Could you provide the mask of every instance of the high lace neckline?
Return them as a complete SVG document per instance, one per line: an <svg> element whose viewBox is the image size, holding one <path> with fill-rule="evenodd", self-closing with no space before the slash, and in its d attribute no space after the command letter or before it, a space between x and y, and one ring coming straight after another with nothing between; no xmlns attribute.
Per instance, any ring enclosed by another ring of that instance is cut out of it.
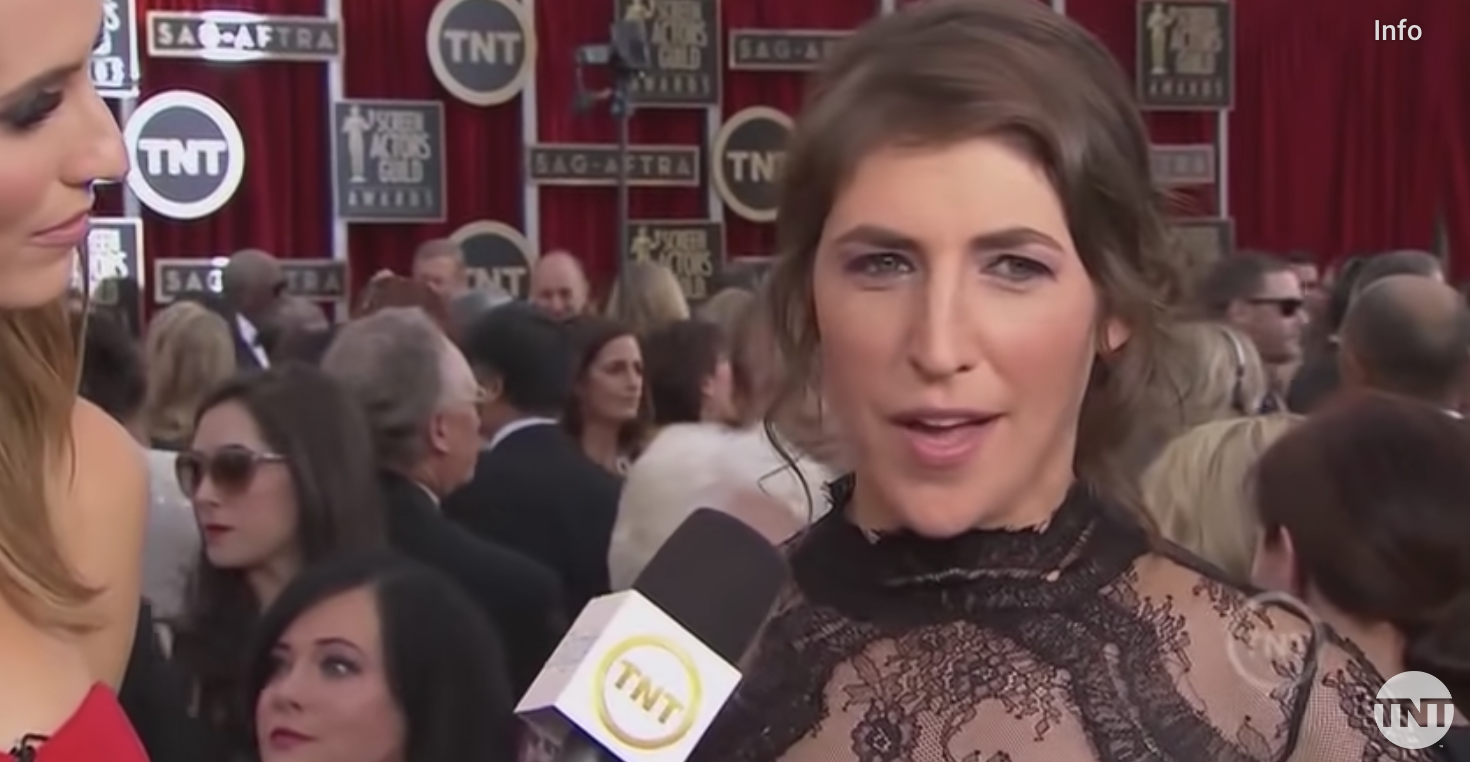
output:
<svg viewBox="0 0 1470 762"><path fill-rule="evenodd" d="M1041 528L972 530L948 539L931 539L909 532L870 533L854 524L847 514L856 479L850 474L826 485L833 509L801 539L792 555L793 572L803 593L817 603L829 604L858 619L882 619L887 612L905 611L928 620L961 618L979 611L1056 608L1099 590L1125 572L1137 557L1148 550L1147 537L1137 523L1082 484L1074 484L1049 522Z"/></svg>

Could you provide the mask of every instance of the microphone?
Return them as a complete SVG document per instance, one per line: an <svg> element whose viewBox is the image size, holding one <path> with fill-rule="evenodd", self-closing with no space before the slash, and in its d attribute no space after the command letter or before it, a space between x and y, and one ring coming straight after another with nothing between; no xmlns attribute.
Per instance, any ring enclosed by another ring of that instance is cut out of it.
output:
<svg viewBox="0 0 1470 762"><path fill-rule="evenodd" d="M520 755L522 762L576 762L598 760L629 762L684 762L741 680L735 664L754 640L789 575L782 555L763 537L735 517L703 507L683 522L639 575L632 590L599 597L585 607L515 709L531 730Z"/></svg>

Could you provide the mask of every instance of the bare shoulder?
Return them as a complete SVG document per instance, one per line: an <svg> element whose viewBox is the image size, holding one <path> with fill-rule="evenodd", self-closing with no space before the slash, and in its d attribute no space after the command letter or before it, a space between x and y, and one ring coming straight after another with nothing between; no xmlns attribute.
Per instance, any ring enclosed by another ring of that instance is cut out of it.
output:
<svg viewBox="0 0 1470 762"><path fill-rule="evenodd" d="M59 542L69 563L84 582L100 590L92 606L101 628L84 643L87 660L97 678L117 686L124 671L134 629L139 603L143 537L148 503L148 475L145 451L120 424L91 403L79 400L72 415L73 459L66 471L68 478L52 517Z"/></svg>
<svg viewBox="0 0 1470 762"><path fill-rule="evenodd" d="M72 415L73 461L67 470L68 482L64 490L68 498L59 507L66 515L57 517L61 522L73 517L102 523L116 529L132 523L142 524L147 507L148 473L145 451L123 426L90 402L79 400Z"/></svg>

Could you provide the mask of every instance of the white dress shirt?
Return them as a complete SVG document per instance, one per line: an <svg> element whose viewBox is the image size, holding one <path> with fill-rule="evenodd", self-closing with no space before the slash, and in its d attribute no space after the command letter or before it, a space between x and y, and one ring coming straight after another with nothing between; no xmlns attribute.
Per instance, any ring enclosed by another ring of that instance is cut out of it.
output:
<svg viewBox="0 0 1470 762"><path fill-rule="evenodd" d="M268 356L259 341L260 332L247 318L237 313L235 317L236 324L241 337L257 360L261 368L269 368L270 364Z"/></svg>
<svg viewBox="0 0 1470 762"><path fill-rule="evenodd" d="M552 418L538 417L529 417L516 420L502 427L494 435L485 445L482 451L490 451L509 436L521 430L535 426L544 425L558 425L558 421Z"/></svg>

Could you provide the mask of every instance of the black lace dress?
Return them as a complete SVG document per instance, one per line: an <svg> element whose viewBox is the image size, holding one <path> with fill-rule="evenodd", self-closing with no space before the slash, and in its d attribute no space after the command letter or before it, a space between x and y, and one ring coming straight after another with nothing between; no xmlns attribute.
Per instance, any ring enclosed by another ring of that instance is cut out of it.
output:
<svg viewBox="0 0 1470 762"><path fill-rule="evenodd" d="M695 762L1214 762L1421 760L1427 756L1388 744L1373 722L1370 703L1382 681L1354 649L1289 606L1252 599L1169 551L1155 551L1133 521L1078 487L1043 531L978 531L940 542L902 534L872 538L845 520L851 478L832 484L833 511L792 544L793 589L783 598L744 671L746 679L695 752Z"/></svg>

